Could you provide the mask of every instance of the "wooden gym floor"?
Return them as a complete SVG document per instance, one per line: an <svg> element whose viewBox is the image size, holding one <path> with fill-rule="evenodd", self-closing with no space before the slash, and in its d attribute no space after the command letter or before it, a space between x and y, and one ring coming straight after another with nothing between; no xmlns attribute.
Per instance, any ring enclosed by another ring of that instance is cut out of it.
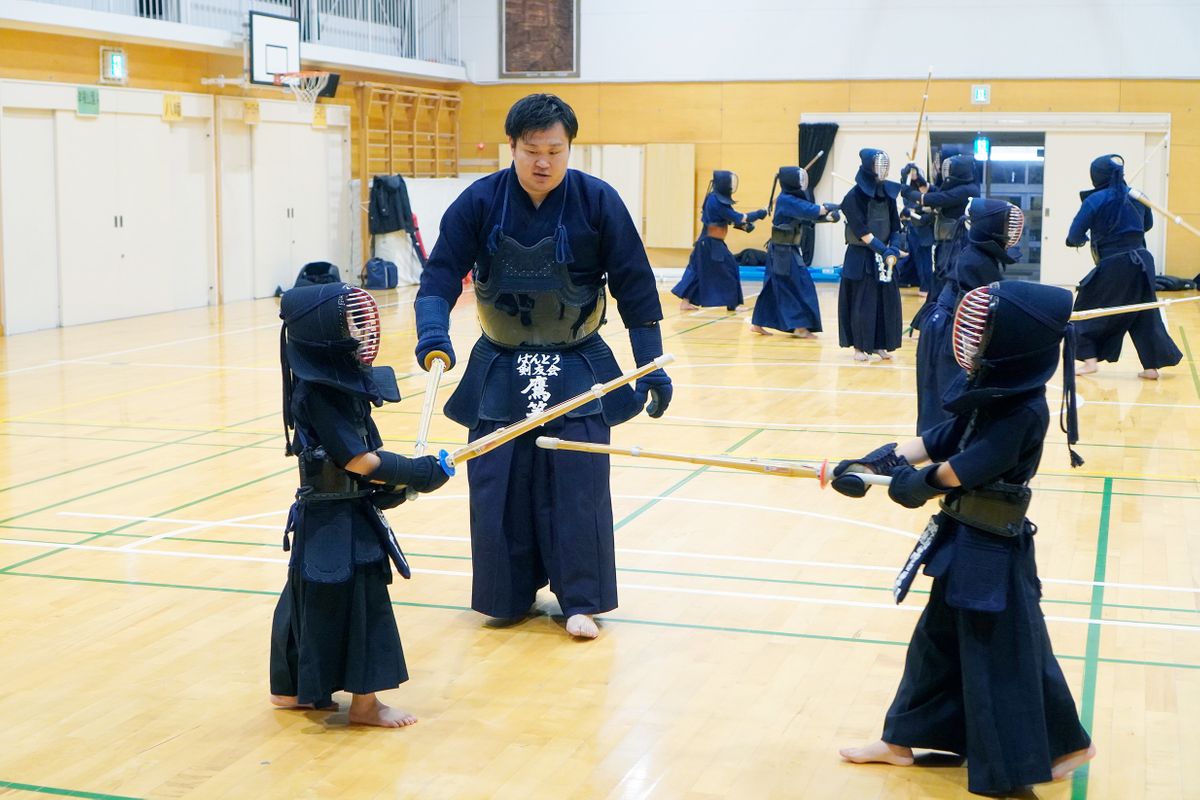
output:
<svg viewBox="0 0 1200 800"><path fill-rule="evenodd" d="M285 570L280 531L297 479L281 438L277 302L266 300L3 338L0 487L0 674L5 678L0 733L0 794L111 798L919 798L964 796L965 770L957 766L909 769L843 764L835 748L877 737L929 579L921 578L905 606L892 605L889 584L930 512L903 510L877 491L857 502L805 481L614 457L613 480L621 607L603 616L600 640L577 644L564 635L553 596L541 594L542 615L509 630L486 629L469 606L468 519L464 479L389 514L418 574L391 587L412 680L383 698L417 713L420 724L400 731L346 727L344 713L276 711L266 703L268 629ZM1035 788L1041 798L1200 798L1189 757L1200 749L1200 388L1193 346L1200 346L1200 305L1171 311L1168 327L1188 358L1158 383L1139 382L1131 343L1122 362L1081 381L1084 468L1070 471L1061 432L1051 432L1032 509L1052 639L1100 756L1071 780ZM852 456L913 433L915 339L891 363L856 364L836 343L836 286L820 286L827 331L815 342L751 335L745 317L716 310L682 313L663 286L665 348L674 355L675 400L663 420L639 418L615 431L614 442L680 451L798 459ZM414 369L410 290L379 293L386 316L382 362L395 365L407 400L375 413L386 440L399 452L410 451L425 381ZM469 294L454 311L454 340L461 360L478 331ZM464 431L438 415L432 433L444 447L464 441ZM615 322L605 332L623 364L631 364L625 334ZM443 399L460 375L446 375Z"/></svg>

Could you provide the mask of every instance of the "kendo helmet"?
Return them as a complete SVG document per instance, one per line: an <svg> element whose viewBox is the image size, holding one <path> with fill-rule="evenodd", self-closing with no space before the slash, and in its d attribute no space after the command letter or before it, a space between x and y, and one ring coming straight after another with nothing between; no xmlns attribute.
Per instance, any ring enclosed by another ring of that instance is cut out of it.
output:
<svg viewBox="0 0 1200 800"><path fill-rule="evenodd" d="M379 351L381 332L380 312L374 298L365 290L342 283L295 287L285 292L280 302L281 332L281 363L284 373L285 389L291 385L292 376L313 383L326 385L370 400L378 405L400 399L391 367L372 367Z"/></svg>
<svg viewBox="0 0 1200 800"><path fill-rule="evenodd" d="M1011 279L967 291L956 310L951 335L951 348L956 361L965 372L952 382L946 393L944 408L956 414L968 413L1004 399L1042 390L1058 368L1059 347L1062 343L1063 399L1060 408L1060 425L1066 434L1072 466L1081 466L1084 462L1071 447L1078 439L1078 426L1074 368L1074 332L1070 321L1074 299L1071 292L1062 288Z"/></svg>
<svg viewBox="0 0 1200 800"><path fill-rule="evenodd" d="M732 206L733 204L732 195L736 192L738 185L738 177L735 172L724 170L714 170L710 184L710 191L715 194L722 203Z"/></svg>
<svg viewBox="0 0 1200 800"><path fill-rule="evenodd" d="M879 181L885 180L890 172L890 158L886 152L872 148L863 148L859 154L862 169Z"/></svg>
<svg viewBox="0 0 1200 800"><path fill-rule="evenodd" d="M974 178L975 159L972 155L959 154L943 158L941 166L942 182L952 181L960 185L972 182Z"/></svg>
<svg viewBox="0 0 1200 800"><path fill-rule="evenodd" d="M970 201L967 208L968 236L970 241L977 244L993 242L1006 250L1017 245L1021 239L1025 218L1021 209L1005 200L978 198Z"/></svg>
<svg viewBox="0 0 1200 800"><path fill-rule="evenodd" d="M1116 178L1124 182L1124 160L1119 154L1107 154L1096 158L1091 162L1089 170L1091 181L1094 187L1098 189L1109 187Z"/></svg>
<svg viewBox="0 0 1200 800"><path fill-rule="evenodd" d="M796 166L786 166L778 168L777 179L782 191L794 194L802 194L809 187L809 177L807 172L804 168Z"/></svg>

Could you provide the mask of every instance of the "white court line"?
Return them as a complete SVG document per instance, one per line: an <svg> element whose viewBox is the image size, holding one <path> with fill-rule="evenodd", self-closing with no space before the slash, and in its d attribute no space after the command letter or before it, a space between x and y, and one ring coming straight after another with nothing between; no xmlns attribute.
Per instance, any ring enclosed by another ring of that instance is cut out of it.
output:
<svg viewBox="0 0 1200 800"><path fill-rule="evenodd" d="M161 342L142 346L81 357L76 359L47 361L37 365L5 371L0 371L0 377L80 361L109 358L114 356L143 351L151 349L195 342L235 335L239 335L267 329L278 329L279 322L272 322L266 324L229 331ZM380 310L390 309L412 304L415 300L410 299L379 306ZM105 320L109 322L114 320Z"/></svg>
<svg viewBox="0 0 1200 800"><path fill-rule="evenodd" d="M109 358L120 355L152 349L218 338L226 336L246 334L261 330L278 327L277 322L268 324L219 333L161 342L138 347L81 357L79 360ZM38 365L0 372L0 376L5 376L52 366L59 366L70 361L54 360Z"/></svg>
<svg viewBox="0 0 1200 800"><path fill-rule="evenodd" d="M638 584L618 583L620 589L631 589L655 592L673 593L761 600L771 600L818 605L831 605L878 609L919 613L924 610L924 606L827 599L813 597L698 589ZM1185 631L1192 633L1200 633L1200 626L1165 623L1150 623L1120 620L1096 620L1084 617L1045 616L1045 619L1062 623Z"/></svg>
<svg viewBox="0 0 1200 800"><path fill-rule="evenodd" d="M843 570L880 572L895 574L899 567L851 563L816 561L683 551L673 551L638 548L616 547L617 553L703 560L708 560L795 566L808 566ZM1200 588L1193 587L1068 579L1041 577L1043 583L1080 586L1200 594ZM61 516L137 521L172 522L182 524L207 524L201 520L76 512L57 512ZM456 536L421 534L396 530L398 538L469 543L469 536ZM282 524L267 525L230 522L223 527L282 531ZM427 501L468 499L466 495L430 495L422 498ZM646 499L627 495L613 495L619 499ZM683 502L704 502L683 498L677 498ZM281 510L273 512L285 517L287 510ZM100 548L108 551L115 548Z"/></svg>
<svg viewBox="0 0 1200 800"><path fill-rule="evenodd" d="M914 613L920 613L924 607L857 601L818 598L814 597L683 588L618 582L619 589L735 598L789 602L803 604L867 608ZM26 540L6 539L3 543L52 550L78 550L123 555L151 555L167 557L259 563L288 564L288 559L196 553L152 549L130 552L115 548L91 545L56 544ZM1045 619L1062 623L1181 631L1200 634L1200 626L1118 620L1100 620L1078 617L1047 616ZM412 573L458 577L471 577L471 572L445 570L413 569Z"/></svg>
<svg viewBox="0 0 1200 800"><path fill-rule="evenodd" d="M828 423L786 423L742 420L714 419L685 416L681 416L672 414L668 419L672 421L683 421L730 427L743 427L772 429L801 430L819 428L842 429L873 429L888 430L898 428L912 429L915 424L915 419L911 421L892 423L856 424Z"/></svg>
<svg viewBox="0 0 1200 800"><path fill-rule="evenodd" d="M136 549L145 544L151 543L175 536L195 531L218 527L232 523L238 523L244 520L253 519L269 516L276 515L277 511L263 512L214 521L202 522L183 528L169 531L142 539L135 540L116 549L123 551L128 551Z"/></svg>
<svg viewBox="0 0 1200 800"><path fill-rule="evenodd" d="M816 366L855 369L862 369L862 362L794 361L770 362L736 362L714 363L672 363L670 368L673 372L682 369L747 367L767 367ZM892 370L915 371L915 366L909 366L877 362L871 366L876 370Z"/></svg>
<svg viewBox="0 0 1200 800"><path fill-rule="evenodd" d="M722 384L696 384L674 383L675 388L693 388L730 391L736 391L744 393L763 392L783 392L787 393L853 395L903 397L917 397L915 392L852 390L837 388L830 389L822 388L781 387L756 385Z"/></svg>
<svg viewBox="0 0 1200 800"><path fill-rule="evenodd" d="M224 365L143 362L97 361L91 358L81 358L61 361L58 364L77 364L109 367L113 366L145 368L189 369L217 371L221 370L234 371L255 371L279 373L279 367L256 367Z"/></svg>

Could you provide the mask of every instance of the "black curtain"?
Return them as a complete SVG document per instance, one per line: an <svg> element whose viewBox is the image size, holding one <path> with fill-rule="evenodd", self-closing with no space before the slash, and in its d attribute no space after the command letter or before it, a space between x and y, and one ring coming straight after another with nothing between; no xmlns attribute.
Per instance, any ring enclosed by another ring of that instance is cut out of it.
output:
<svg viewBox="0 0 1200 800"><path fill-rule="evenodd" d="M822 123L800 123L799 128L798 146L799 150L798 165L804 167L822 150L826 153L808 168L809 184L807 195L810 202L814 202L814 190L823 176L838 128L837 123L826 122ZM813 225L804 225L802 231L802 235L800 244L802 255L806 264L811 264L815 245L815 230Z"/></svg>

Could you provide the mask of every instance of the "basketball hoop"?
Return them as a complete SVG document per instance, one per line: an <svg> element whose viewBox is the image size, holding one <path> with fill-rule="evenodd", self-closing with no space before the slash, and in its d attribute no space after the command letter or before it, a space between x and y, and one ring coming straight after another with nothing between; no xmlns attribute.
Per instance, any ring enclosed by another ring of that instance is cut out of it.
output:
<svg viewBox="0 0 1200 800"><path fill-rule="evenodd" d="M292 93L297 104L303 107L312 108L316 103L318 95L327 87L332 73L321 71L301 71L299 72L278 73L273 76L275 85L285 87Z"/></svg>

